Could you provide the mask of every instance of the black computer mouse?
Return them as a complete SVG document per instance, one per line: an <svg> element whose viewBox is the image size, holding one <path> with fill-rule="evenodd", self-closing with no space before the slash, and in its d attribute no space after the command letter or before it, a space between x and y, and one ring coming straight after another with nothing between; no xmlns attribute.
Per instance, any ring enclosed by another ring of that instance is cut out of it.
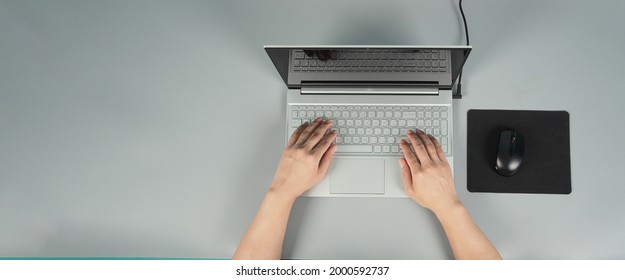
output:
<svg viewBox="0 0 625 280"><path fill-rule="evenodd" d="M524 159L525 147L525 141L523 135L514 129L508 129L501 132L499 139L499 142L497 155L495 169L500 175L508 177L515 175L518 171Z"/></svg>

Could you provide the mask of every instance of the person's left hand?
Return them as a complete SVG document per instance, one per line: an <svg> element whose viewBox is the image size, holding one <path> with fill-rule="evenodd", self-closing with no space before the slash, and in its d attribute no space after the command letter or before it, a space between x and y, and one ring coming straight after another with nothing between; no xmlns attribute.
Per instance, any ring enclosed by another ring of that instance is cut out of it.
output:
<svg viewBox="0 0 625 280"><path fill-rule="evenodd" d="M270 191L275 191L294 199L321 181L326 174L336 148L333 142L337 134L334 130L328 131L332 124L330 120L323 121L320 116L310 124L306 123L302 124L293 134L289 140L283 153L278 167Z"/></svg>

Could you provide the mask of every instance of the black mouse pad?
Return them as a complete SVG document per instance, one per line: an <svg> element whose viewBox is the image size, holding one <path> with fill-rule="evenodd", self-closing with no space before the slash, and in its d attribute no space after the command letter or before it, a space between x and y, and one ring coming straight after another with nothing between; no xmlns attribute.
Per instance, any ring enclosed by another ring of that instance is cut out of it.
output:
<svg viewBox="0 0 625 280"><path fill-rule="evenodd" d="M565 111L522 111L500 110L468 110L467 146L467 187L470 192L567 194L571 193L570 148L569 137L569 114ZM522 163L516 174L510 177L501 176L494 170L500 133L506 129L515 129L525 137L525 155Z"/></svg>

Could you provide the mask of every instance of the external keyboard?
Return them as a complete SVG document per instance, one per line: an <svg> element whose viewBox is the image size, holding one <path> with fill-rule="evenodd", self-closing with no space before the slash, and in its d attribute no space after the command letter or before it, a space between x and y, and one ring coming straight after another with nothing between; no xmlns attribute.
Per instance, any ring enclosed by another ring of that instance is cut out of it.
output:
<svg viewBox="0 0 625 280"><path fill-rule="evenodd" d="M448 62L449 55L448 50L410 50L360 49L341 49L337 50L332 50L333 56L331 59L321 60L314 55L309 57L303 50L292 50L291 54L292 62L292 71L299 72L309 71L322 72L416 72L445 73L449 71Z"/></svg>
<svg viewBox="0 0 625 280"><path fill-rule="evenodd" d="M428 105L410 106L396 105L392 106L354 105L289 105L289 114L290 118L289 137L303 122L310 122L319 117L332 120L334 129L338 132L335 142L337 146L336 154L395 156L402 154L399 145L401 139L406 139L406 133L408 129L414 130L418 128L437 138L447 156L451 156L451 140L449 127L450 107L445 105Z"/></svg>

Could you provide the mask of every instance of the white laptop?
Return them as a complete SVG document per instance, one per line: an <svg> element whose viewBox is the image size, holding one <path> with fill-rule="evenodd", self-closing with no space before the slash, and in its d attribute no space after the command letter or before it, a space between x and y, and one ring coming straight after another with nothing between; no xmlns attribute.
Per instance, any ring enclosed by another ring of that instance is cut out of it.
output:
<svg viewBox="0 0 625 280"><path fill-rule="evenodd" d="M337 150L327 175L322 182L302 195L312 197L405 197L398 160L402 155L398 142L406 136L406 129L420 129L436 137L445 151L448 161L453 169L453 125L452 88L471 50L471 46L364 46L339 45L335 46L265 46L266 51L288 88L286 110L286 141L301 123L311 121L320 116L332 120L334 129L338 131L336 140Z"/></svg>

